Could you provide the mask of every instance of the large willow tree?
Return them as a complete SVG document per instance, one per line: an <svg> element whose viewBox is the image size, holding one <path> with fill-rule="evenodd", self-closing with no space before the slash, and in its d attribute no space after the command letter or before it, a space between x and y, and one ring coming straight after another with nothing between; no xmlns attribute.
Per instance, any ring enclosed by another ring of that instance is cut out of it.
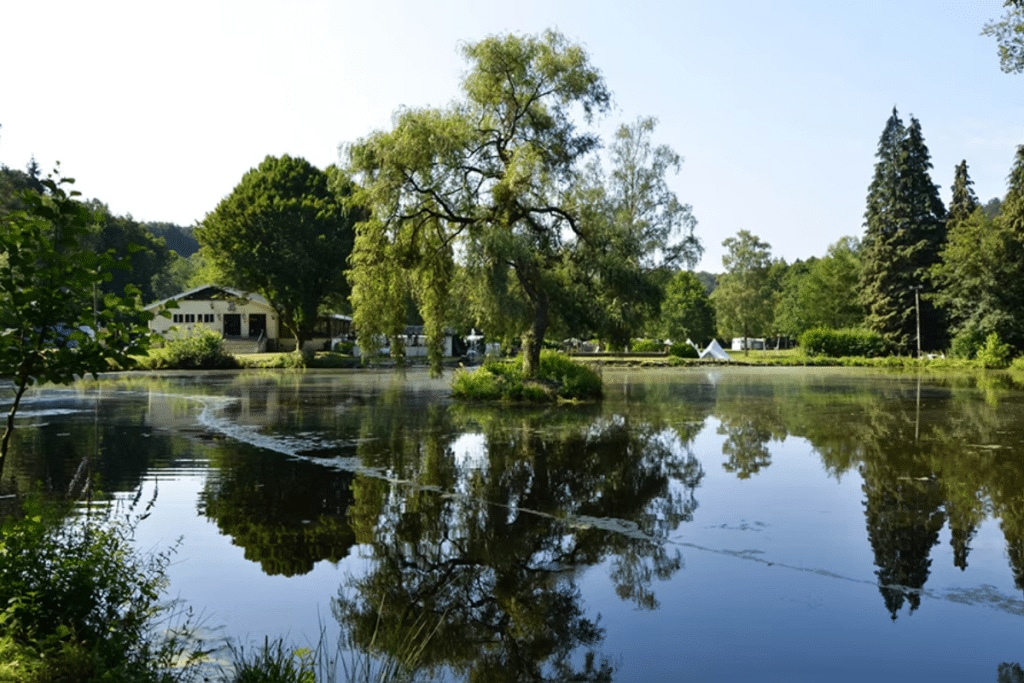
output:
<svg viewBox="0 0 1024 683"><path fill-rule="evenodd" d="M594 169L588 163L601 142L596 134L580 127L610 107L610 92L584 50L554 31L538 36L493 36L462 48L470 66L462 84L464 98L445 108L406 109L397 113L393 130L376 133L348 147L350 168L363 188L361 201L373 209L373 218L358 227L350 274L355 321L363 348L374 348L379 336L396 336L403 328L407 301L412 298L424 319L433 369L440 369L442 331L456 309L495 337L522 339L525 375L536 375L541 343L552 324L581 316L581 297L594 296L595 308L600 308L595 286L624 282L624 278L600 277L606 254L616 253L615 221L597 218L595 207L604 205L609 196L593 183ZM644 263L636 254L625 254L639 269ZM681 227L693 226L676 216Z"/></svg>

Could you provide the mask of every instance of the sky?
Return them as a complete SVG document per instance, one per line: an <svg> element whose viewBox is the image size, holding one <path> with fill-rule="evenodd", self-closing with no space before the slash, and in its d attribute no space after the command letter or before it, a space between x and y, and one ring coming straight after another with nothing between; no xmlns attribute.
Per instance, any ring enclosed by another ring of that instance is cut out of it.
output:
<svg viewBox="0 0 1024 683"><path fill-rule="evenodd" d="M863 235L863 215L880 133L895 106L906 123L912 114L919 120L934 163L932 178L947 202L955 165L966 158L980 200L1002 197L1017 146L1024 143L1024 77L1001 73L994 41L979 34L984 24L1002 14L1002 0L530 0L499 3L476 0L279 0L197 0L155 1L0 0L0 127L0 164L23 169L32 156L48 172L59 160L61 173L75 178L78 191L138 220L195 225L266 155L301 156L322 168L339 161L339 146L389 128L398 107L444 106L460 97L460 81L467 67L458 47L498 33L536 34L553 27L584 47L614 95L614 109L596 124L604 136L644 115L659 119L653 141L668 145L684 157L683 167L668 180L681 201L692 206L705 254L697 269L722 273L722 241L744 229L756 235L788 262L822 255L839 237Z"/></svg>

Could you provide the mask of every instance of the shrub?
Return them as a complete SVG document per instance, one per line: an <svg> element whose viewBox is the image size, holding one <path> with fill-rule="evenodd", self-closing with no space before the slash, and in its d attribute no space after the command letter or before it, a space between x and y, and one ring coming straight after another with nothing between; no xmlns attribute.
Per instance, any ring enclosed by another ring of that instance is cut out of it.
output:
<svg viewBox="0 0 1024 683"><path fill-rule="evenodd" d="M999 369L1006 368L1010 365L1011 353L1011 347L1007 344L1002 342L997 332L992 332L986 337L984 345L977 352L976 358L985 368L992 369Z"/></svg>
<svg viewBox="0 0 1024 683"><path fill-rule="evenodd" d="M61 508L28 502L23 516L4 521L0 542L0 622L0 671L13 665L19 666L19 681L93 681L162 683L186 679L193 673L203 654L190 634L193 630L187 611L179 624L166 623L173 615L173 606L160 601L167 584L166 569L173 549L154 555L142 555L133 547L133 533L140 516L92 513L84 518L65 520Z"/></svg>
<svg viewBox="0 0 1024 683"><path fill-rule="evenodd" d="M210 330L198 329L187 335L167 341L163 348L152 350L147 361L142 364L150 369L218 369L239 367L234 357L226 352L220 335Z"/></svg>
<svg viewBox="0 0 1024 683"><path fill-rule="evenodd" d="M632 352L645 353L662 352L664 349L664 344L658 340L650 339L632 339L630 346Z"/></svg>
<svg viewBox="0 0 1024 683"><path fill-rule="evenodd" d="M602 380L594 370L573 360L563 353L545 349L541 351L539 368L537 378L533 380L524 380L522 373L522 359L500 360L487 358L482 366L474 370L458 369L452 379L452 393L455 398L482 400L501 400L543 402L561 398L571 400L590 399L600 397L602 392Z"/></svg>
<svg viewBox="0 0 1024 683"><path fill-rule="evenodd" d="M951 344L950 355L954 357L967 360L975 358L979 349L985 344L985 335L983 331L977 327L972 325L961 330L954 337Z"/></svg>
<svg viewBox="0 0 1024 683"><path fill-rule="evenodd" d="M886 348L886 344L882 336L869 330L854 328L837 330L828 328L814 328L804 332L799 338L799 345L808 356L824 356L837 358L854 356L873 357L884 355Z"/></svg>
<svg viewBox="0 0 1024 683"><path fill-rule="evenodd" d="M561 398L572 399L584 399L600 397L602 393L602 381L600 375L588 366L576 362L564 354L551 351L542 351L540 359L539 378L545 381L554 382L559 385L557 393Z"/></svg>
<svg viewBox="0 0 1024 683"><path fill-rule="evenodd" d="M685 343L676 343L672 345L669 351L670 355L674 357L688 359L695 359L699 358L699 354L698 350L689 344L684 342Z"/></svg>

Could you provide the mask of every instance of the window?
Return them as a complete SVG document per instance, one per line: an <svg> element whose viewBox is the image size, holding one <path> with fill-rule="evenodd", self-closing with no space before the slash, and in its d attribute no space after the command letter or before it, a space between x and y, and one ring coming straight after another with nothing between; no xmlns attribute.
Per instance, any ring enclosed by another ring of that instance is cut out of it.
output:
<svg viewBox="0 0 1024 683"><path fill-rule="evenodd" d="M183 322L183 315L181 314L176 313L172 315L172 322L175 323L179 323Z"/></svg>
<svg viewBox="0 0 1024 683"><path fill-rule="evenodd" d="M202 322L207 323L213 323L214 321L214 314L203 314L202 317Z"/></svg>

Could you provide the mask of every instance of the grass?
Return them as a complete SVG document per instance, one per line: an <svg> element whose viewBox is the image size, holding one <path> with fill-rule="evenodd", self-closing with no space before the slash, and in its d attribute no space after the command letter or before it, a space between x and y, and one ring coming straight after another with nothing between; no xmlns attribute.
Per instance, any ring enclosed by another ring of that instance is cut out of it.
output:
<svg viewBox="0 0 1024 683"><path fill-rule="evenodd" d="M562 401L584 401L599 398L602 394L602 383L600 375L592 368L558 352L543 350L541 354L539 371L536 378L524 378L522 371L523 358L519 357L505 360L488 359L481 367L471 370L459 368L452 379L452 392L454 397L467 400L539 403Z"/></svg>

